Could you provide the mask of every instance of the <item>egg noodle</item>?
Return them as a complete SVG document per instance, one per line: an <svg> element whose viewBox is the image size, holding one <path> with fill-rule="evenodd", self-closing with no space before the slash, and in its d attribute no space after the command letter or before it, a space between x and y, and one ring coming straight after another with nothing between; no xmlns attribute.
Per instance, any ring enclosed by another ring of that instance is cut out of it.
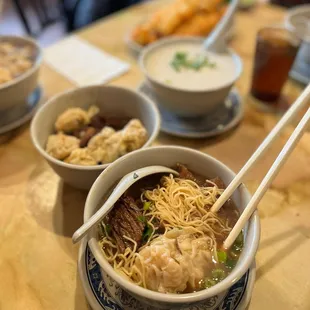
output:
<svg viewBox="0 0 310 310"><path fill-rule="evenodd" d="M136 284L146 288L145 271L145 262L141 257L139 253L140 251L156 241L160 235L156 231L154 224L155 219L159 220L165 228L164 236L175 229L188 230L196 239L203 238L204 244L207 239L207 246L216 258L216 248L217 250L216 236L227 235L231 229L228 224L228 221L224 222L216 214L209 211L210 207L214 204L218 197L222 194L223 190L218 188L216 184L211 181L206 182L211 186L199 186L196 182L186 179L176 178L172 175L161 177L161 185L152 190L147 190L142 193L141 198L141 202L151 202L150 207L144 211L143 215L147 220L147 224L152 228L152 232L148 240L143 246L139 248L136 242L126 236L122 236L133 243L133 249L127 247L124 253L120 252L113 237L108 232L106 224L102 223L103 231L99 241L103 251L104 256L115 270Z"/></svg>

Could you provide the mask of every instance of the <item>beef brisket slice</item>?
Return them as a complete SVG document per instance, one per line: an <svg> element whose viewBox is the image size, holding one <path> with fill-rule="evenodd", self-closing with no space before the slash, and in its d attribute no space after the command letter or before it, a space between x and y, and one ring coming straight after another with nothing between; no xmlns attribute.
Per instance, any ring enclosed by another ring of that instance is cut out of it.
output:
<svg viewBox="0 0 310 310"><path fill-rule="evenodd" d="M145 226L146 225L137 219L143 215L141 210L137 206L133 198L129 196L125 196L127 197L122 197L118 200L110 214L110 224L112 231L112 235L115 239L118 248L121 253L124 253L127 247L133 249L134 245L131 241L123 237L125 236L135 241L139 247L141 246L143 233Z"/></svg>

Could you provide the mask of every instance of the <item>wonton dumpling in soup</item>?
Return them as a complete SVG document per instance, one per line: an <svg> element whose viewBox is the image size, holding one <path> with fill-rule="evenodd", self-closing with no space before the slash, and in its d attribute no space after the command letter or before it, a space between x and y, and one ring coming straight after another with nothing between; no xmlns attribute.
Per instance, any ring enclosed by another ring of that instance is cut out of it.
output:
<svg viewBox="0 0 310 310"><path fill-rule="evenodd" d="M175 293L182 292L188 287L196 287L198 283L210 270L210 266L208 263L211 259L211 254L208 246L209 242L208 237L196 237L193 233L188 230L182 230L177 229L155 239L147 246L139 252L140 257L145 269L145 280L147 288L156 291L166 293ZM139 265L141 262L137 261Z"/></svg>

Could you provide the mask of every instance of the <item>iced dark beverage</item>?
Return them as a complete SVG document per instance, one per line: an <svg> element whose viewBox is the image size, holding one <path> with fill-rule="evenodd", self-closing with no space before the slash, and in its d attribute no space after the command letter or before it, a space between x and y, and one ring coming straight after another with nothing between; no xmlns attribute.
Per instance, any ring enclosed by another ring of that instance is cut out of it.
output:
<svg viewBox="0 0 310 310"><path fill-rule="evenodd" d="M276 104L280 96L282 88L287 78L297 53L300 42L298 38L291 32L281 27L267 27L262 29L258 32L257 39L253 73L252 81L251 94L257 99L271 105Z"/></svg>

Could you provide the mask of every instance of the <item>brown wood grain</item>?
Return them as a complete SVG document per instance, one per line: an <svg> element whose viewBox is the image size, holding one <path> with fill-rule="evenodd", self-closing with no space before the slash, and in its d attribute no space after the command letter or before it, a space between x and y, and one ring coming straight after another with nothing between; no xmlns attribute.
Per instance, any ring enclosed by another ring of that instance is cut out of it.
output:
<svg viewBox="0 0 310 310"><path fill-rule="evenodd" d="M0 146L0 310L38 309L53 310L87 310L87 305L77 273L77 261L78 245L72 246L71 235L82 222L82 216L86 193L72 188L61 181L35 150L31 143L28 124L17 131L12 139ZM310 240L310 134L307 132L258 208L262 219L262 231L260 248L257 255L257 278L249 310L306 310L310 309L310 267L309 262ZM247 95L251 79L252 64L256 33L259 28L269 24L282 22L285 11L277 6L259 5L249 12L239 12L236 18L234 38L230 44L240 55L244 62L244 70L237 86L245 101L246 111L244 120L233 132L219 139L194 141L174 138L161 134L155 144L176 144L195 148L216 157L234 170L238 171L278 120L275 116L256 111L250 104ZM79 32L78 35L92 44L130 63L132 67L129 72L110 83L135 88L141 82L143 77L137 66L135 57L130 54L124 42L127 31L163 2L162 1L143 4L113 15ZM277 141L249 175L247 185L254 190L292 130L291 126ZM40 79L44 89L46 99L73 86L70 82L44 64ZM284 90L292 100L297 97L302 87L289 80Z"/></svg>

